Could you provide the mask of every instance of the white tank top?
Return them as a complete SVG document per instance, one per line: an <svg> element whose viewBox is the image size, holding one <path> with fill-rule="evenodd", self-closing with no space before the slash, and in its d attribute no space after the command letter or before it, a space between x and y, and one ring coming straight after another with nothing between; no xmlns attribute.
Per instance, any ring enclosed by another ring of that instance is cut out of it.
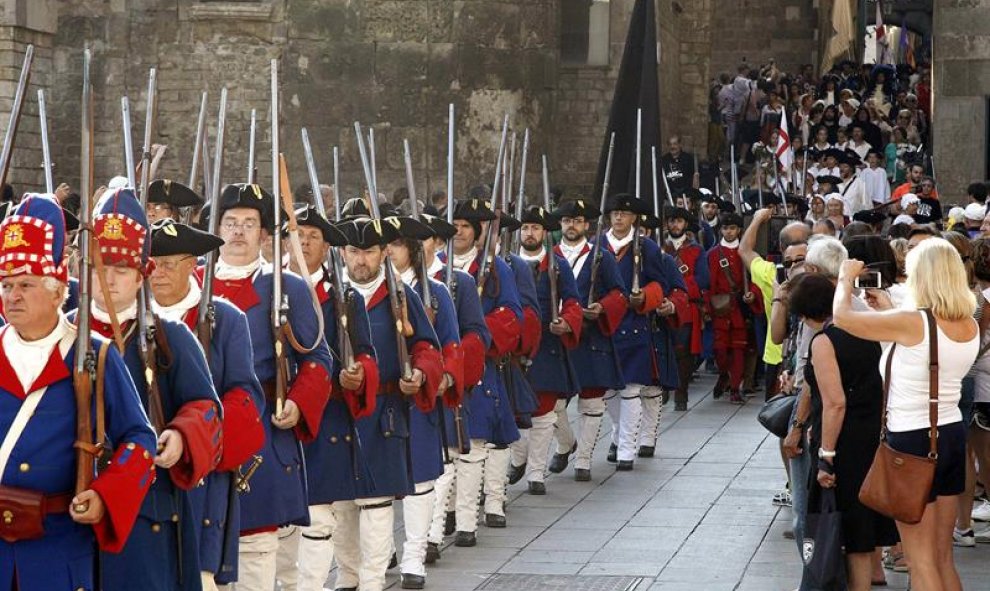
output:
<svg viewBox="0 0 990 591"><path fill-rule="evenodd" d="M895 433L929 428L929 327L923 311L919 311L924 329L924 338L920 343L911 347L898 344L894 350L888 398L888 430ZM979 333L966 342L953 341L937 326L939 375L938 426L963 420L958 405L961 395L961 380L970 371L979 349ZM880 372L885 371L889 349L881 359Z"/></svg>

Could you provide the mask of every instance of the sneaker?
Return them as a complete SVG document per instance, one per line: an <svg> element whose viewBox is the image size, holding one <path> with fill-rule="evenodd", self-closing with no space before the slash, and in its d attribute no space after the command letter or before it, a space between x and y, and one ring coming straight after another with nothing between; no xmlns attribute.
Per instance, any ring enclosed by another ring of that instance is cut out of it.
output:
<svg viewBox="0 0 990 591"><path fill-rule="evenodd" d="M983 500L980 504L974 507L971 515L971 519L977 521L986 522L990 521L990 502Z"/></svg>
<svg viewBox="0 0 990 591"><path fill-rule="evenodd" d="M953 545L959 547L975 547L976 543L974 530L971 528L965 531L961 531L958 529L954 528L953 535Z"/></svg>
<svg viewBox="0 0 990 591"><path fill-rule="evenodd" d="M742 396L738 391L732 391L730 394L730 404L740 405L745 404L745 400Z"/></svg>
<svg viewBox="0 0 990 591"><path fill-rule="evenodd" d="M772 505L780 507L792 507L792 501L791 496L789 490L785 488L785 489L778 493L773 496L772 501Z"/></svg>
<svg viewBox="0 0 990 591"><path fill-rule="evenodd" d="M990 528L986 528L981 531L975 532L974 538L976 543L990 543Z"/></svg>

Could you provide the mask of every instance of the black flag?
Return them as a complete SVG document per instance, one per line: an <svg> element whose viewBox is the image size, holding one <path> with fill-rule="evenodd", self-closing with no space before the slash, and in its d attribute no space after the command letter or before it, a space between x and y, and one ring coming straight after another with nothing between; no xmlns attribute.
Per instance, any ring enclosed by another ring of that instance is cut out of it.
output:
<svg viewBox="0 0 990 591"><path fill-rule="evenodd" d="M642 109L642 131L640 197L652 206L652 177L651 148L656 145L658 152L658 161L662 147L660 140L658 53L655 0L636 0L631 19L619 72L599 163L594 195L599 197L603 185L610 134L615 131L616 139L608 194L627 193L634 194L636 186L636 147L637 109Z"/></svg>

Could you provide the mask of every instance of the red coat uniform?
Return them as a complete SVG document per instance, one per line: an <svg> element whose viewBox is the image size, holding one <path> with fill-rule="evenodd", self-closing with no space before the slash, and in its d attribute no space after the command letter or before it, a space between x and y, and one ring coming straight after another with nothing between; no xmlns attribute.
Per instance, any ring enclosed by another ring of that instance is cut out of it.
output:
<svg viewBox="0 0 990 591"><path fill-rule="evenodd" d="M745 348L747 345L747 331L744 307L752 314L762 314L764 309L761 291L750 281L744 286L743 262L738 253L738 248L724 247L720 243L707 252L707 260L710 270L710 286L706 299L711 316L715 335L714 349ZM724 316L715 316L710 304L711 296L718 294L733 294L731 312ZM746 304L741 300L746 291L753 293L755 298L752 303Z"/></svg>

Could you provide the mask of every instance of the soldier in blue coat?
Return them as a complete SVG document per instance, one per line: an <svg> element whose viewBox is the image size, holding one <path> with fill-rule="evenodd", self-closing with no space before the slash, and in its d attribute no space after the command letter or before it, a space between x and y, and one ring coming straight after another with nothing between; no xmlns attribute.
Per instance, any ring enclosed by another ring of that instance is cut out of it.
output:
<svg viewBox="0 0 990 591"><path fill-rule="evenodd" d="M77 440L77 396L72 378L78 341L76 328L61 311L69 280L65 254L66 234L61 210L53 195L27 195L1 225L0 278L4 307L9 324L0 331L0 430L4 451L0 455L0 501L11 514L13 526L4 525L0 539L0 589L68 591L97 589L94 573L97 551L120 552L126 544L154 475L153 458L157 441L119 351L97 334L88 344L96 359L102 350L103 407L97 408L98 394L94 384L89 420L93 435L90 442L103 443L104 433L96 432L103 415L106 438L113 443L112 457L100 474L77 483L78 453L73 444L80 443L94 464L101 448ZM22 514L17 503L33 497L45 503L46 515Z"/></svg>
<svg viewBox="0 0 990 591"><path fill-rule="evenodd" d="M138 316L145 312L138 299L147 274L153 271L154 263L149 261L151 234L144 211L130 188L107 191L95 206L93 228L110 300L105 299L103 288L93 289L91 329L123 346L123 358L158 436L159 453L155 461L160 470L142 506L138 521L122 553L101 555L101 581L105 589L134 588L177 591L201 588L197 529L187 491L192 489L216 467L221 455L221 407L203 351L189 329L183 323L156 317L149 309L146 322ZM154 337L142 352L143 331L153 324ZM100 285L99 270L93 269L92 286Z"/></svg>
<svg viewBox="0 0 990 591"><path fill-rule="evenodd" d="M333 264L342 264L331 249L345 245L347 237L318 213L315 207L307 206L295 211L302 256L321 305L326 340L334 357L342 362L334 366L337 373L317 437L304 446L308 492L310 524L281 535L277 578L284 588L306 591L321 591L329 575L333 559L333 535L336 522L331 504L337 500L354 498L362 480L366 479L368 458L363 452L354 422L374 413L379 382L367 313L356 291L347 287L344 292L342 312L346 312L346 323L339 322L337 295L327 258L334 254ZM293 255L291 267L301 273L298 262ZM348 350L350 359L343 360L342 349ZM341 333L340 326L348 326L346 333Z"/></svg>
<svg viewBox="0 0 990 591"><path fill-rule="evenodd" d="M468 547L476 545L478 495L482 487L482 480L492 480L486 483L486 525L503 528L505 524L502 506L508 462L508 445L520 437L506 387L495 366L517 349L521 333L523 315L520 296L512 270L501 258L481 252L487 226L482 225L496 219L496 214L485 199L472 199L457 203L453 220L457 231L453 239L454 267L468 273L478 281L485 320L491 337L482 382L467 400L472 452L461 456L457 471L456 532L455 546ZM501 499L497 498L498 490L502 490Z"/></svg>
<svg viewBox="0 0 990 591"><path fill-rule="evenodd" d="M566 468L570 455L575 454L575 481L590 481L591 457L595 446L605 408L604 395L607 390L621 390L625 384L612 336L619 326L628 308L626 288L618 271L614 256L604 244L593 243L588 241L591 221L599 217L599 209L589 202L582 199L563 201L553 213L560 220L562 228L561 241L555 250L567 260L575 276L579 299L585 320L579 345L569 352L580 386L578 405L579 418L577 438L571 430L566 411L565 401L559 400L556 409L556 451L548 467L551 472L560 473Z"/></svg>
<svg viewBox="0 0 990 591"><path fill-rule="evenodd" d="M611 226L606 235L606 244L617 260L619 272L624 284L630 287L629 307L613 339L620 360L626 385L622 390L611 389L606 394L607 409L612 419L612 443L609 459L617 462L617 470L632 470L634 459L638 451L639 426L642 412L641 389L655 380L655 360L651 333L650 314L655 311L666 316L675 313L674 304L668 299L672 287L679 286L683 291L683 282L678 278L669 278L664 270L664 255L657 244L651 239L638 235L638 216L648 211L642 201L629 194L617 194L609 198L606 207ZM640 258L634 261L636 246L634 240L639 241ZM672 279L676 281L675 285L669 284Z"/></svg>
<svg viewBox="0 0 990 591"><path fill-rule="evenodd" d="M224 242L216 236L166 218L153 226L151 252L155 267L150 278L155 313L166 320L182 322L203 341L208 341L207 358L215 387L223 408L223 441L221 458L215 470L189 493L197 536L204 591L208 591L237 580L240 509L236 469L260 450L264 442L264 430L261 424L261 414L264 404L262 389L255 375L251 349L244 346L250 339L246 315L223 298L213 297L208 312L211 320L199 325L199 314L203 293L196 272L198 258L220 247Z"/></svg>
<svg viewBox="0 0 990 591"><path fill-rule="evenodd" d="M583 315L578 300L578 292L572 272L566 260L555 252L548 252L548 232L560 230L559 222L551 216L550 212L541 207L531 207L522 214L520 236L520 256L535 277L540 313L542 319L540 345L532 359L526 378L538 396L538 407L533 415L528 437L513 444L513 455L523 462L514 462L513 471L526 471L529 493L539 495L546 494L544 475L556 420L555 408L559 399L566 400L579 392L580 386L568 352L580 342ZM556 270L552 278L549 266L549 257L554 257Z"/></svg>
<svg viewBox="0 0 990 591"><path fill-rule="evenodd" d="M309 525L309 513L302 445L315 439L321 426L333 375L328 347L319 327L321 313L302 278L288 271L276 270L262 259L261 250L265 238L274 233L274 203L272 195L257 185L235 184L224 187L217 210L220 237L226 242L220 249L213 286L216 295L226 298L247 315L255 373L267 397L261 423L265 430L265 441L260 453L261 463L251 460L240 467L247 489L241 496L241 534L239 549L238 591L271 591L275 584L279 543L278 528L292 525ZM274 272L283 273L283 295L288 301L286 330L290 329L300 345L313 349L300 351L287 343L273 339L272 315ZM276 392L276 371L285 371L288 378L287 393ZM276 342L280 343L288 367L277 368ZM277 415L277 398L284 395L283 411Z"/></svg>
<svg viewBox="0 0 990 591"><path fill-rule="evenodd" d="M415 464L410 436L410 400L423 413L432 413L444 379L444 368L438 341L422 303L414 291L395 276L393 293L387 273L392 272L386 257L385 245L402 237L419 235L422 224L409 218L382 219L358 218L336 226L346 235L348 245L342 250L349 281L361 296L367 310L377 357L380 379L374 413L357 421L357 429L369 469L353 498L334 501L333 508L336 517L335 554L338 566L336 589L382 590L393 543L393 501L415 492ZM399 297L399 311L393 308L393 297ZM403 334L396 334L396 322L401 322ZM432 472L427 466L423 472Z"/></svg>

